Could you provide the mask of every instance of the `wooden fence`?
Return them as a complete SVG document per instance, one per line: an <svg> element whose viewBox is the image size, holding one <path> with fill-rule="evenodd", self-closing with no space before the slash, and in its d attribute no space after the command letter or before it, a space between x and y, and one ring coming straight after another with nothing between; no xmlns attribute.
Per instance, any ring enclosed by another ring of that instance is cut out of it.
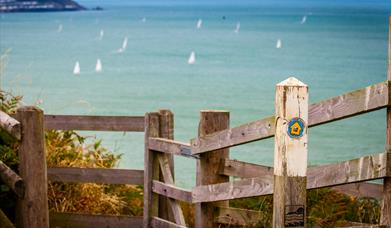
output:
<svg viewBox="0 0 391 228"><path fill-rule="evenodd" d="M198 136L187 143L174 141L174 115L168 110L148 113L143 117L72 116L52 115L44 115L40 109L33 107L20 107L14 119L0 111L0 127L11 138L18 140L20 144L19 150L20 166L18 175L0 161L0 178L19 196L17 227L47 227L51 226L70 227L183 227L187 226L179 201L195 204L195 227L200 228L215 227L222 224L239 225L247 225L256 224L263 216L261 212L229 207L229 200L241 198L269 195L273 194L273 227L306 227L306 190L328 187L333 187L347 191L358 187L371 188L375 195L381 194L382 204L380 224L371 225L391 227L391 48L389 48L388 76L386 81L308 105L308 86L292 77L276 85L276 115L271 116L242 125L230 128L229 123L229 111L201 111ZM71 130L118 131L145 132L144 170L65 168L47 168L45 158L44 129ZM386 144L385 150L379 153L336 163L307 168L308 128L374 111L386 108L387 116ZM144 185L144 217L89 215L66 213L48 213L47 196L47 181L76 182L85 182ZM274 167L263 166L229 159L229 148L265 139L275 136ZM197 161L196 186L188 190L175 186L173 155L183 156ZM382 178L381 190L370 183L359 183ZM230 181L230 176L239 177L239 180Z"/></svg>

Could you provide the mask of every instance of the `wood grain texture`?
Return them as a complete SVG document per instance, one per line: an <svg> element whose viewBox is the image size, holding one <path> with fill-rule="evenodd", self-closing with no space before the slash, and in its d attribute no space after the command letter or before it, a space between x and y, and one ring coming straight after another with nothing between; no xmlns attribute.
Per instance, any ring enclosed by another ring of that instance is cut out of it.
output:
<svg viewBox="0 0 391 228"><path fill-rule="evenodd" d="M121 184L140 185L144 184L144 170L111 169L101 168L85 168L63 167L52 167L47 169L48 179L50 181L66 182L81 183L89 183L112 184Z"/></svg>
<svg viewBox="0 0 391 228"><path fill-rule="evenodd" d="M360 158L347 161L340 162L333 164L324 165L315 167L310 167L308 170L308 181L307 188L310 189L324 187L334 186L347 183L351 183L363 181L366 181L383 178L387 176L387 164L391 159L391 155L388 153L381 153L378 154L366 156Z"/></svg>
<svg viewBox="0 0 391 228"><path fill-rule="evenodd" d="M266 166L255 164L234 160L225 159L221 161L219 168L219 173L223 175L229 176L233 176L242 178L246 178L261 177L265 175L273 175L273 167Z"/></svg>
<svg viewBox="0 0 391 228"><path fill-rule="evenodd" d="M186 228L186 226L180 225L174 223L157 217L153 217L152 220L151 227L156 228Z"/></svg>
<svg viewBox="0 0 391 228"><path fill-rule="evenodd" d="M165 183L173 186L175 185L174 181L174 177L170 166L170 160L169 156L166 155L168 154L158 154L158 161L160 165L162 175ZM168 202L174 217L175 222L179 225L181 225L185 226L186 224L183 214L182 209L180 205L176 200L172 199L169 198Z"/></svg>
<svg viewBox="0 0 391 228"><path fill-rule="evenodd" d="M35 107L29 107L25 106L17 109L17 120L21 123L22 129L22 135L18 154L20 159L19 170L19 174L25 184L25 192L24 199L18 200L18 213L17 215L18 227L40 228L49 227L48 203L47 194L47 176L45 150L43 119L43 111Z"/></svg>
<svg viewBox="0 0 391 228"><path fill-rule="evenodd" d="M192 202L192 192L185 189L177 187L173 185L164 183L159 181L154 180L152 186L153 193L154 192L164 196L177 200L188 202Z"/></svg>
<svg viewBox="0 0 391 228"><path fill-rule="evenodd" d="M7 132L9 134L16 139L19 140L21 139L21 127L19 122L15 119L11 117L7 114L1 111L0 112L0 128Z"/></svg>
<svg viewBox="0 0 391 228"><path fill-rule="evenodd" d="M151 150L153 150L173 155L178 155L188 157L195 158L195 156L191 154L191 149L190 144L185 143L163 138L149 138L149 146Z"/></svg>
<svg viewBox="0 0 391 228"><path fill-rule="evenodd" d="M311 127L331 122L384 108L388 106L390 101L390 82L382 82L367 87L325 100L312 104L309 107L308 125ZM191 140L192 153L197 154L219 149L235 146L272 137L274 136L275 132L274 123L275 119L274 115L260 120L255 121L229 129L224 130L203 136L195 138Z"/></svg>
<svg viewBox="0 0 391 228"><path fill-rule="evenodd" d="M336 186L331 188L334 190L356 197L369 197L373 198L380 199L383 197L383 186L382 184L370 183L363 182L361 183L354 183Z"/></svg>
<svg viewBox="0 0 391 228"><path fill-rule="evenodd" d="M210 202L226 200L241 198L251 197L264 195L268 195L273 193L273 176L272 175L268 176L251 178L217 184L204 185L193 187L192 193L193 203L206 202Z"/></svg>
<svg viewBox="0 0 391 228"><path fill-rule="evenodd" d="M249 210L237 208L218 208L218 214L215 219L216 224L217 223L231 225L238 225L243 226L256 227L257 223L258 223L266 218L266 217L263 213L259 211Z"/></svg>
<svg viewBox="0 0 391 228"><path fill-rule="evenodd" d="M391 175L389 175L389 177L384 178L383 183L384 181L383 190L383 197L381 213L380 223L389 226L387 227L391 227ZM386 120L386 139L385 148L387 152L391 153L391 106L387 107ZM389 28L388 61L388 70L387 79L389 84L391 84L391 14L389 17ZM391 93L389 90L389 100L391 100ZM390 164L389 170L391 170L391 166ZM390 101L389 105L391 105Z"/></svg>
<svg viewBox="0 0 391 228"><path fill-rule="evenodd" d="M196 185L202 185L222 183L229 181L229 177L224 175L219 175L219 165L221 160L229 158L229 149L220 149L222 150L210 151L210 152L201 154L197 161L196 174ZM206 110L200 112L200 118L198 132L198 136L202 136L206 135L229 128L229 112L223 111L218 111ZM200 203L195 205L195 228L210 228L215 227L214 220L214 211L215 207L228 207L230 202L226 201L225 202L205 203Z"/></svg>
<svg viewBox="0 0 391 228"><path fill-rule="evenodd" d="M23 198L24 196L25 189L25 185L21 177L12 170L1 161L0 162L0 177L3 182L14 191L19 198Z"/></svg>
<svg viewBox="0 0 391 228"><path fill-rule="evenodd" d="M151 227L151 218L158 215L158 198L153 194L152 189L152 180L159 180L159 163L156 155L153 151L149 149L149 137L159 137L159 113L146 113L145 118L145 137L144 142L145 142L144 165L144 208L143 213L144 217L143 222L143 227L147 228Z"/></svg>
<svg viewBox="0 0 391 228"><path fill-rule="evenodd" d="M85 214L68 213L50 212L50 227L69 228L106 228L129 227L143 227L143 217L139 216L132 217L128 216L99 215Z"/></svg>
<svg viewBox="0 0 391 228"><path fill-rule="evenodd" d="M74 115L45 115L45 130L78 130L101 131L120 131L143 132L144 130L144 117L140 116L96 116Z"/></svg>

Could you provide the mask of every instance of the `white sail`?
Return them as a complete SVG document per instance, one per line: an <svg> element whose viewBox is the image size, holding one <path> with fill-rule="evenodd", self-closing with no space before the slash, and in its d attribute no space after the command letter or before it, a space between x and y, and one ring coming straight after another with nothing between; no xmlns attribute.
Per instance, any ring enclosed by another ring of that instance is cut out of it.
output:
<svg viewBox="0 0 391 228"><path fill-rule="evenodd" d="M236 29L234 31L235 33L239 33L240 27L240 23L239 21L236 25Z"/></svg>
<svg viewBox="0 0 391 228"><path fill-rule="evenodd" d="M78 61L75 63L75 64L73 72L74 75L76 75L80 74L80 65Z"/></svg>
<svg viewBox="0 0 391 228"><path fill-rule="evenodd" d="M301 19L301 24L302 24L306 23L307 17L308 16L303 16L302 21Z"/></svg>
<svg viewBox="0 0 391 228"><path fill-rule="evenodd" d="M195 64L196 60L195 56L195 52L193 50L190 55L188 60L188 64Z"/></svg>
<svg viewBox="0 0 391 228"><path fill-rule="evenodd" d="M202 21L200 18L197 22L197 29L200 29L202 26Z"/></svg>
<svg viewBox="0 0 391 228"><path fill-rule="evenodd" d="M59 24L57 31L57 32L61 33L59 32L62 32L63 28L63 25L61 24Z"/></svg>
<svg viewBox="0 0 391 228"><path fill-rule="evenodd" d="M278 39L276 44L276 48L282 48L282 43L281 39Z"/></svg>
<svg viewBox="0 0 391 228"><path fill-rule="evenodd" d="M99 35L99 40L102 40L104 36L104 31L105 30L101 29Z"/></svg>
<svg viewBox="0 0 391 228"><path fill-rule="evenodd" d="M123 43L122 42L122 47L120 49L119 48L117 52L120 53L124 52L126 50L128 43L128 37L125 37Z"/></svg>
<svg viewBox="0 0 391 228"><path fill-rule="evenodd" d="M103 68L102 70L102 64L100 59L97 59L97 61L96 65L95 70L97 73L102 72Z"/></svg>

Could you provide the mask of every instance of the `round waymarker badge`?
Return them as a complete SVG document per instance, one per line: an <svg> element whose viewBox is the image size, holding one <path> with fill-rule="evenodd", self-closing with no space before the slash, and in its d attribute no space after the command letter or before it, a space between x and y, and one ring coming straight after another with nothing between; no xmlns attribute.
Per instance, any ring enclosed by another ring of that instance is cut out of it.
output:
<svg viewBox="0 0 391 228"><path fill-rule="evenodd" d="M305 125L304 121L300 118L294 118L290 120L288 124L288 128L287 130L289 137L298 139L298 138L302 137L304 133Z"/></svg>

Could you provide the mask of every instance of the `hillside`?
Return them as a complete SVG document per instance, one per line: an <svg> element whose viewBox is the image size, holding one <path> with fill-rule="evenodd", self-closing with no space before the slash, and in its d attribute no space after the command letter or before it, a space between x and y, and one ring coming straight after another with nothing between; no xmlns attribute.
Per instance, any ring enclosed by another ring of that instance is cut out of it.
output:
<svg viewBox="0 0 391 228"><path fill-rule="evenodd" d="M0 13L3 12L40 12L61 11L68 11L85 10L86 8L71 0L0 0Z"/></svg>

